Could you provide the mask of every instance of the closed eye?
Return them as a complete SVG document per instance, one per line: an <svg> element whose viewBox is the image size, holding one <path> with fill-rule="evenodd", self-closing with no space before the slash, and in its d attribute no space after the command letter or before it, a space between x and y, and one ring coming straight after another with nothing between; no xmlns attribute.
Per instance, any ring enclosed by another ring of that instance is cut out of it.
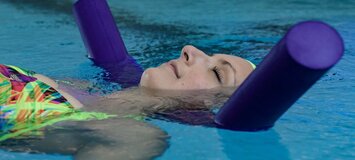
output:
<svg viewBox="0 0 355 160"><path fill-rule="evenodd" d="M216 65L215 67L213 67L212 71L213 71L219 83L222 83L222 78L223 78L221 74L221 70L219 68L218 69Z"/></svg>

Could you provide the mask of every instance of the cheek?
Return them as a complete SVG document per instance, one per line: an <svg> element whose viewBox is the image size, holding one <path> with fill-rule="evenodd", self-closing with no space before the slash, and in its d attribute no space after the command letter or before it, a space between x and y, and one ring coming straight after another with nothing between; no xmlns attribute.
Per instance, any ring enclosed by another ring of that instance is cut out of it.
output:
<svg viewBox="0 0 355 160"><path fill-rule="evenodd" d="M203 74L200 72L191 72L191 73L185 76L179 83L181 85L182 89L208 89L213 88L218 86L210 79L212 78L207 75L208 74Z"/></svg>

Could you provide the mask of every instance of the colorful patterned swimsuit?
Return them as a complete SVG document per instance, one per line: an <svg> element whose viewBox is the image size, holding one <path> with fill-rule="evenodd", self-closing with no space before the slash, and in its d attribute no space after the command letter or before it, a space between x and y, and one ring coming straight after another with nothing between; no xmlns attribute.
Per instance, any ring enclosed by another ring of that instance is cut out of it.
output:
<svg viewBox="0 0 355 160"><path fill-rule="evenodd" d="M19 136L41 128L45 126L50 125L63 120L78 120L101 119L105 119L111 117L111 116L104 113L90 112L83 112L74 108L60 93L50 86L38 80L33 76L35 73L31 71L25 70L18 67L7 65L0 65L0 141Z"/></svg>

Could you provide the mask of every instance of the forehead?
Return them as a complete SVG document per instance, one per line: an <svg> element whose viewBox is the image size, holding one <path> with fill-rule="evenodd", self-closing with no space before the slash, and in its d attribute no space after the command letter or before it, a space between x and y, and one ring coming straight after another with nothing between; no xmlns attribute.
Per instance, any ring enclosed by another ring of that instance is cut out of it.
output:
<svg viewBox="0 0 355 160"><path fill-rule="evenodd" d="M245 62L245 60L237 56L230 55L224 54L215 54L211 57L215 60L218 61L223 61L223 60L228 62L232 64L232 66L236 67L238 65L244 64Z"/></svg>

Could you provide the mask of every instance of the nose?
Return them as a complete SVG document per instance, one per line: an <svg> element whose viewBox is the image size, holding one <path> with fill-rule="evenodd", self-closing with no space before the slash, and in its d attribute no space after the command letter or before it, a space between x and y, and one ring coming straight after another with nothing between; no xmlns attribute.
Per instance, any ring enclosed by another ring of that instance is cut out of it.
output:
<svg viewBox="0 0 355 160"><path fill-rule="evenodd" d="M183 47L181 52L180 59L183 62L188 66L190 66L198 62L199 61L203 60L203 61L208 59L209 56L207 55L202 51L191 45L187 45Z"/></svg>

